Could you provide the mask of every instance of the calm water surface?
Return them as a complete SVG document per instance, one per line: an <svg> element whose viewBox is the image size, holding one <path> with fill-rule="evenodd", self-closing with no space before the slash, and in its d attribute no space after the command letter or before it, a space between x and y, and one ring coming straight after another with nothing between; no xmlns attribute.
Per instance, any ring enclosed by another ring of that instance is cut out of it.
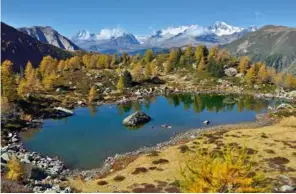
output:
<svg viewBox="0 0 296 194"><path fill-rule="evenodd" d="M23 132L22 136L25 147L30 150L53 156L60 156L70 168L74 168L89 169L99 167L108 156L135 150L143 146L152 146L163 141L169 140L174 134L174 132L181 132L193 128L203 127L203 120L210 120L212 125L246 122L255 120L256 113L262 113L266 111L268 105L276 102L273 101L259 100L251 97L232 96L235 100L235 104L224 104L228 97L216 95L199 95L181 94L183 95L160 96L147 99L143 103L133 102L126 105L104 105L96 107L82 107L74 110L75 115L61 120L56 120L50 119L45 121L41 129ZM152 119L148 124L136 129L131 129L122 125L122 120L133 112L140 110L146 112ZM163 124L168 124L173 127L170 129L159 127Z"/></svg>

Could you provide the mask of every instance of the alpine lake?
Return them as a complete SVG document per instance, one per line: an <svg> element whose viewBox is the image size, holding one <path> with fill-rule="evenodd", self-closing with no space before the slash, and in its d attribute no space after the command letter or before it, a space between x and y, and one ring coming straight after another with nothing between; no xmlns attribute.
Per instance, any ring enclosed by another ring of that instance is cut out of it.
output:
<svg viewBox="0 0 296 194"><path fill-rule="evenodd" d="M210 120L209 126L247 122L252 122L256 120L256 114L265 113L269 105L273 106L281 102L275 100L257 99L251 96L226 95L208 94L172 94L167 96L159 96L147 98L140 102L136 101L123 104L106 104L98 106L81 107L75 108L73 116L57 120L51 119L45 120L41 128L28 130L21 133L22 140L25 146L29 151L33 151L52 156L57 156L61 158L69 168L76 169L90 169L100 167L108 156L113 156L117 153L123 153L133 151L144 146L153 146L161 142L168 140L177 133L183 132L190 129L205 127L204 120ZM145 125L134 128L125 127L122 123L123 119L136 111L143 111L153 119Z"/></svg>

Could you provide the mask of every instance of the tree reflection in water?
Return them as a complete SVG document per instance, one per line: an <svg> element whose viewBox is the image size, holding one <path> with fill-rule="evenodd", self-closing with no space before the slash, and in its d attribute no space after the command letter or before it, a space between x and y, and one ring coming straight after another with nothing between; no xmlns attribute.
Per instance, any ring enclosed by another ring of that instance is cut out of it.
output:
<svg viewBox="0 0 296 194"><path fill-rule="evenodd" d="M252 111L260 112L268 106L267 100L261 99L256 99L251 96L246 96L228 95L226 96L222 95L200 94L196 95L190 94L172 94L166 96L167 103L172 106L177 107L181 105L183 106L184 110L189 110L193 109L194 113L199 113L203 111L214 112L228 111L230 110L237 109L238 112L241 112L245 110ZM146 98L143 103L144 107L141 102L135 101L117 105L118 112L122 117L123 113L130 112L131 108L134 111L141 111L145 107L147 111L151 103L156 101L156 96L151 98ZM230 104L225 102L230 101ZM228 99L223 102L227 97Z"/></svg>

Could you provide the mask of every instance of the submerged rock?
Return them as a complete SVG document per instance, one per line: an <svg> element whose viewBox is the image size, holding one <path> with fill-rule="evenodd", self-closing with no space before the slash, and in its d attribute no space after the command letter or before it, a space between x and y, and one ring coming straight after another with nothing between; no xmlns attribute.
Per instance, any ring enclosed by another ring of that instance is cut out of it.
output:
<svg viewBox="0 0 296 194"><path fill-rule="evenodd" d="M123 120L123 124L129 126L135 126L149 122L151 119L152 118L143 112L136 112L127 117Z"/></svg>
<svg viewBox="0 0 296 194"><path fill-rule="evenodd" d="M224 98L222 102L225 104L235 104L235 100L234 99L230 97L225 97L227 98Z"/></svg>

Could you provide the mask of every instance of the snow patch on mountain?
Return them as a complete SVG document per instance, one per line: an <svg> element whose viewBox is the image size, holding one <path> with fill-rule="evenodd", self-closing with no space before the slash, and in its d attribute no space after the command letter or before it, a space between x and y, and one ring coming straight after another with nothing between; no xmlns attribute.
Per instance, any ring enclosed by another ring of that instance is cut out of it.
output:
<svg viewBox="0 0 296 194"><path fill-rule="evenodd" d="M219 36L227 35L231 35L231 34L240 32L244 30L244 28L232 26L227 24L224 22L217 21L217 22L213 24L213 25L209 27L209 31L210 30L215 34Z"/></svg>
<svg viewBox="0 0 296 194"><path fill-rule="evenodd" d="M76 35L72 37L72 40L91 40L95 38L95 34L90 32L87 30L82 30L78 31Z"/></svg>

